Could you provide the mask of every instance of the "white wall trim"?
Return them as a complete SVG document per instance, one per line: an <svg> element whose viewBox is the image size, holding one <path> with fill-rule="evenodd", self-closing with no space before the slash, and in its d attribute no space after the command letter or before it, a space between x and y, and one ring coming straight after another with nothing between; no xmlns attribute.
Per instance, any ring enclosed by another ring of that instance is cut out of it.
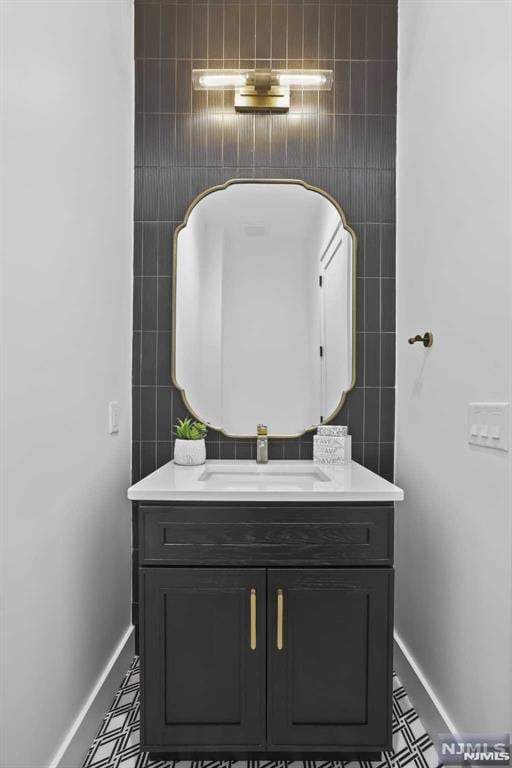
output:
<svg viewBox="0 0 512 768"><path fill-rule="evenodd" d="M88 750L97 732L99 725L113 698L121 680L126 671L130 660L134 653L134 628L131 624L126 630L99 677L84 705L69 730L50 763L48 768L80 768Z"/></svg>
<svg viewBox="0 0 512 768"><path fill-rule="evenodd" d="M449 732L455 735L460 732L455 725L437 696L423 671L413 655L399 634L395 630L394 635L395 644L394 653L394 667L425 727L434 742L438 733Z"/></svg>

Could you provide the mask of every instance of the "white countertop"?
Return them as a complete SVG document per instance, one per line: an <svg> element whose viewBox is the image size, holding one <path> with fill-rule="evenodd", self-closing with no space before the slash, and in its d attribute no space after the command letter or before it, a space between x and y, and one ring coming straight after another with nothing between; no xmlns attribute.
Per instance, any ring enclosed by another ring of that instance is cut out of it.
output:
<svg viewBox="0 0 512 768"><path fill-rule="evenodd" d="M355 462L348 465L335 467L315 464L311 461L270 461L265 465L259 465L254 461L210 460L199 466L180 466L171 461L129 488L128 499L140 501L255 501L328 502L401 501L404 497L403 490Z"/></svg>

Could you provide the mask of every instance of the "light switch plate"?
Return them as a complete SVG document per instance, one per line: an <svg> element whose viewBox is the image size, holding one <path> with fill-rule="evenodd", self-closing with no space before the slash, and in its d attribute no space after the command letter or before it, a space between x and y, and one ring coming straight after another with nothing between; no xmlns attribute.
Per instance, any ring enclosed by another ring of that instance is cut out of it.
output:
<svg viewBox="0 0 512 768"><path fill-rule="evenodd" d="M108 410L109 416L109 434L115 434L119 432L119 403L115 401L110 401Z"/></svg>
<svg viewBox="0 0 512 768"><path fill-rule="evenodd" d="M509 402L499 403L470 403L468 407L468 442L473 445L507 451L509 444Z"/></svg>

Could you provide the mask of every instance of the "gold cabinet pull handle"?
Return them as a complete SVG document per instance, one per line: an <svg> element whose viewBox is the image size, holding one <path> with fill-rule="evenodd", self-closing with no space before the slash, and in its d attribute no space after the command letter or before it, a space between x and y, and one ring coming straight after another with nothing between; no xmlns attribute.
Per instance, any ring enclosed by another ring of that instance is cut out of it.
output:
<svg viewBox="0 0 512 768"><path fill-rule="evenodd" d="M256 618L256 589L252 588L250 592L250 647L252 651L256 650L257 641L256 640L257 635Z"/></svg>
<svg viewBox="0 0 512 768"><path fill-rule="evenodd" d="M283 590L278 588L277 593L277 635L276 642L278 651L283 649Z"/></svg>

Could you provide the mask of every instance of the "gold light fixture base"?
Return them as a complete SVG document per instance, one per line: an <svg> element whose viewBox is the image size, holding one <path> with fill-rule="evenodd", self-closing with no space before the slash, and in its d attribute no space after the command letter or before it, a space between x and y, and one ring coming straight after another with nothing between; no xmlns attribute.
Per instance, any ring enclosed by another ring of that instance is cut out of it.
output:
<svg viewBox="0 0 512 768"><path fill-rule="evenodd" d="M252 86L236 89L235 96L235 110L238 112L253 112L260 111L280 113L284 113L289 111L290 101L290 95L289 88L276 86L270 86L267 91L258 90Z"/></svg>

